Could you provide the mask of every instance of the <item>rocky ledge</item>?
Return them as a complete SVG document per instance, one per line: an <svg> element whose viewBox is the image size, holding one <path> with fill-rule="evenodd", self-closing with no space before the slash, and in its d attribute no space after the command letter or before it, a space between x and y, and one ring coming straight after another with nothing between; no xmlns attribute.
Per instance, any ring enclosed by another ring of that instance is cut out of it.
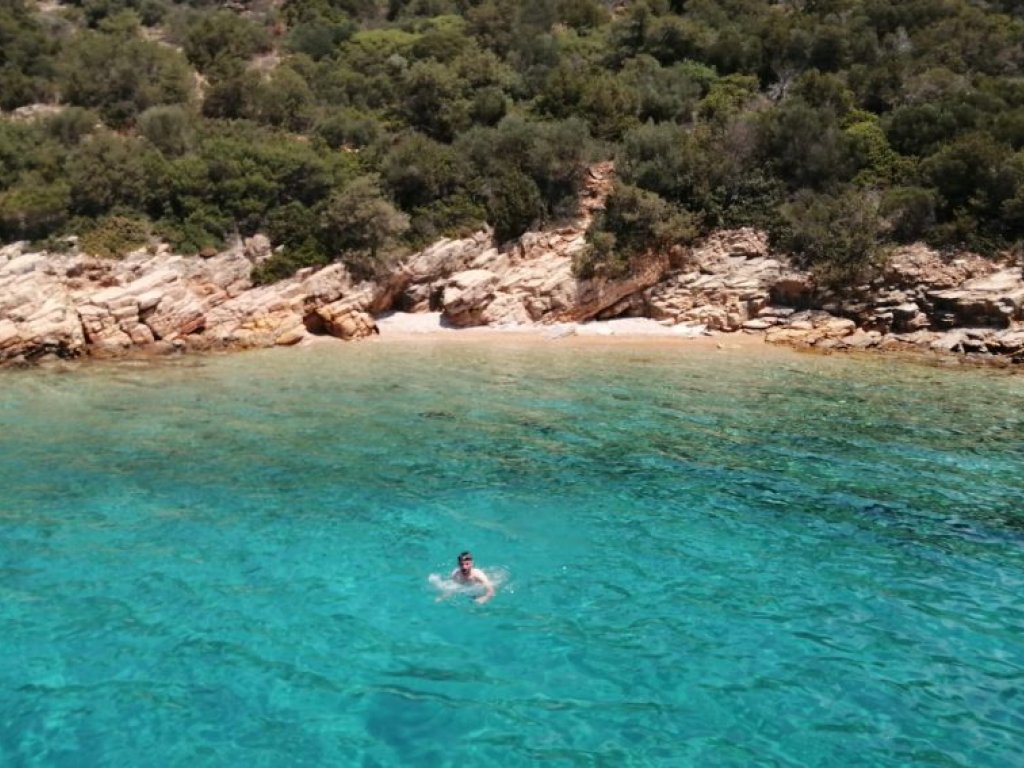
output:
<svg viewBox="0 0 1024 768"><path fill-rule="evenodd" d="M689 325L695 332L763 334L769 342L825 349L925 350L1016 363L1024 362L1024 280L1019 269L973 256L949 259L920 245L897 250L881 278L841 299L817 288L809 274L796 269L784 255L770 252L765 235L750 229L718 232L694 248L650 260L646 268L627 280L578 280L571 272L572 257L585 246L584 231L608 184L610 169L598 167L591 172L591 184L578 219L562 229L529 234L499 249L487 230L460 240L443 240L416 254L379 282L356 282L341 264L303 271L270 287L252 285L252 268L271 254L271 243L257 235L209 258L178 256L164 247L134 252L118 262L77 254L30 253L22 243L0 248L0 364L24 364L55 356L61 358L292 345L319 334L354 340L377 332L375 316L389 310L441 312L447 324L454 327L563 323L645 316L668 326Z"/></svg>

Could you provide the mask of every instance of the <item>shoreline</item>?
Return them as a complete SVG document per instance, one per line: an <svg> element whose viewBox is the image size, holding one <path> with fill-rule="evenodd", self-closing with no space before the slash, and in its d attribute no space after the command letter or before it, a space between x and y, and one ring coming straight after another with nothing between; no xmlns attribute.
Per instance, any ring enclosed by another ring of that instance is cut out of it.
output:
<svg viewBox="0 0 1024 768"><path fill-rule="evenodd" d="M411 313L391 312L376 318L380 332L360 339L345 340L329 335L309 335L293 345L276 347L225 345L179 348L171 351L137 348L118 354L88 354L72 358L44 357L25 364L0 366L0 370L52 370L67 371L96 364L163 365L200 364L201 358L267 350L341 350L353 345L462 345L483 344L503 348L628 349L676 350L682 354L735 353L753 357L804 355L871 360L885 359L929 367L1001 370L1013 375L1024 373L1024 366L990 355L947 353L907 346L895 348L838 348L769 341L762 331L709 331L700 326L667 326L645 317L576 323L456 327L445 324L440 313Z"/></svg>
<svg viewBox="0 0 1024 768"><path fill-rule="evenodd" d="M359 342L380 344L417 343L462 343L485 342L506 345L540 345L553 344L571 347L659 346L696 350L761 350L778 346L766 343L763 333L731 333L706 331L703 326L667 326L650 319L636 318L586 322L505 326L475 326L460 328L444 324L440 313L393 313L377 318L379 333ZM337 341L329 337L313 337L300 344L306 346Z"/></svg>
<svg viewBox="0 0 1024 768"><path fill-rule="evenodd" d="M727 351L755 354L785 353L826 357L833 356L867 359L889 359L926 366L1000 369L1013 373L1024 373L1024 367L995 356L934 351L913 346L881 348L857 348L821 347L808 344L771 342L764 331L707 331L701 326L667 326L648 318L617 319L579 323L541 324L514 326L474 326L463 328L444 325L439 313L407 313L393 312L377 319L380 333L361 342L382 344L491 342L505 346L527 346L557 344L572 348L653 347L678 349L685 352L704 352ZM300 346L331 344L338 340L328 337L313 337L302 342Z"/></svg>

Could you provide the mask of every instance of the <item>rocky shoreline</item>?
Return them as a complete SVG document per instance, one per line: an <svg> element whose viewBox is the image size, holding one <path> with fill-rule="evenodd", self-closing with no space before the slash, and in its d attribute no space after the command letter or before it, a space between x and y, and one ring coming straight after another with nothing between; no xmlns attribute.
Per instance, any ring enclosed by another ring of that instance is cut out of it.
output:
<svg viewBox="0 0 1024 768"><path fill-rule="evenodd" d="M823 350L923 351L1000 364L1024 364L1024 280L1020 268L967 254L951 260L921 245L898 249L878 280L841 299L818 289L808 273L798 270L783 254L771 253L765 234L749 229L718 232L691 249L653 260L644 271L625 280L577 280L571 270L573 254L585 246L584 235L592 211L602 204L611 168L594 169L579 219L562 229L528 234L506 247L496 247L488 230L460 240L443 240L415 254L382 281L357 283L341 264L306 270L271 286L253 286L252 269L271 254L271 243L258 235L208 258L177 255L162 247L130 253L122 260L103 260L75 251L63 254L29 252L25 242L0 247L0 365L27 365L45 360L288 346L325 334L349 341L379 333L375 318L386 311L440 312L448 327L551 325L640 316L695 333L761 334L767 342Z"/></svg>

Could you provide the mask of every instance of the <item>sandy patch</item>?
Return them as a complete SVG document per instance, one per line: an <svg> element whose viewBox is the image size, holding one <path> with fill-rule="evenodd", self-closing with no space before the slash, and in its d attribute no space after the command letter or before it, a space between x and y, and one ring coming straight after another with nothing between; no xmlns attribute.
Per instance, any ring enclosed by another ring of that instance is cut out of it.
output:
<svg viewBox="0 0 1024 768"><path fill-rule="evenodd" d="M381 334L372 338L374 343L408 342L431 343L481 341L503 344L554 344L570 346L613 345L635 346L652 344L705 349L763 349L767 347L761 334L708 332L703 326L666 326L656 321L642 318L631 318L581 323L564 323L549 325L490 326L467 328L454 328L445 324L440 313L396 313L385 314L376 319Z"/></svg>

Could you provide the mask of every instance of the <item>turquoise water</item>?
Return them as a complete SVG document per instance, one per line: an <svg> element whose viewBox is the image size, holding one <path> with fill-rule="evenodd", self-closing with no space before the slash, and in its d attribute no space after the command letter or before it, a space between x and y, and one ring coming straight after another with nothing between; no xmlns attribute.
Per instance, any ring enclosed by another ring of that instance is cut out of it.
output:
<svg viewBox="0 0 1024 768"><path fill-rule="evenodd" d="M437 766L471 764L490 766L1021 766L1024 731L1024 377L869 360L645 346L577 349L556 343L534 346L360 344L0 376L0 764L7 766ZM495 599L483 607L463 598L436 603L427 576L449 571L463 548L472 548L480 565L509 575Z"/></svg>

